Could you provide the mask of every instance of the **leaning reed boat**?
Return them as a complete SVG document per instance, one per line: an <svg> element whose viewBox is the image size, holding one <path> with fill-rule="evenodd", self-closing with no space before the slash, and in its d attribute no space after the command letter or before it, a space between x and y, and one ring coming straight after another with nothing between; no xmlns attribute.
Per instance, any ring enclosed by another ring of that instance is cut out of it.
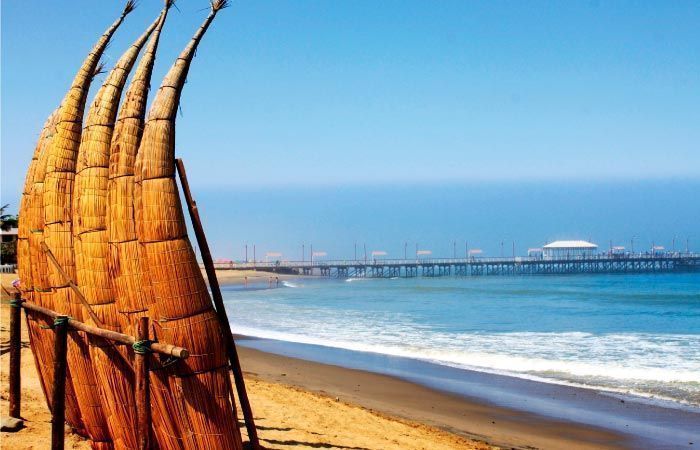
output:
<svg viewBox="0 0 700 450"><path fill-rule="evenodd" d="M134 7L133 1L129 0L118 19L101 36L81 66L59 108L56 132L50 145L47 149L47 166L44 184L43 202L44 206L44 241L70 278L76 279L72 230L72 196L78 152L81 138L83 114L89 88L100 58L114 33ZM86 338L83 334L71 330L68 348L68 363L79 408L85 430L92 443L93 448L113 448L100 396L100 388L96 381ZM79 320L87 315L66 280L57 268L49 265L48 270L48 284L52 291L51 297L55 309L66 313Z"/></svg>
<svg viewBox="0 0 700 450"><path fill-rule="evenodd" d="M108 178L107 223L109 250L108 268L122 332L132 335L136 335L136 325L140 317L147 316L148 306L152 301L149 281L139 255L134 206L134 174L136 157L143 133L148 95L161 32L167 14L166 10L149 40L124 97L113 132L110 147ZM172 3L168 0L166 8Z"/></svg>
<svg viewBox="0 0 700 450"><path fill-rule="evenodd" d="M110 147L117 111L123 88L141 50L156 27L162 25L169 3L159 16L119 59L104 81L87 113L78 152L73 199L73 239L78 286L97 321L88 315L86 323L120 333L121 327L111 279L108 272L109 249L107 227L108 176ZM102 404L115 449L137 449L138 443L133 418L136 414L134 395L134 376L124 348L119 350L109 342L103 339L93 337L88 339L91 361L102 398Z"/></svg>
<svg viewBox="0 0 700 450"><path fill-rule="evenodd" d="M58 109L56 109L47 120L38 140L26 177L20 205L20 217L18 233L18 270L23 298L30 300L41 306L52 308L51 293L47 275L48 271L47 258L42 250L44 221L43 206L44 183L48 153L47 149L53 138L58 120ZM53 390L53 364L52 351L54 343L53 333L46 331L53 323L44 316L27 311L26 317L30 344L40 381L49 409L52 409L51 401ZM66 422L77 431L84 434L83 425L73 387L70 373L66 383Z"/></svg>
<svg viewBox="0 0 700 450"><path fill-rule="evenodd" d="M143 249L143 257L152 285L154 300L148 311L157 338L190 349L190 357L171 366L156 371L152 377L154 385L162 382L168 390L153 389L152 394L155 414L171 414L177 428L177 434L164 441L159 435L159 444L164 448L207 448L242 449L242 444L234 406L227 357L223 344L223 335L204 280L189 241L175 177L175 120L181 94L190 65L198 45L217 13L228 4L223 0L213 0L209 15L175 62L161 84L151 107L136 160L136 218L138 241Z"/></svg>

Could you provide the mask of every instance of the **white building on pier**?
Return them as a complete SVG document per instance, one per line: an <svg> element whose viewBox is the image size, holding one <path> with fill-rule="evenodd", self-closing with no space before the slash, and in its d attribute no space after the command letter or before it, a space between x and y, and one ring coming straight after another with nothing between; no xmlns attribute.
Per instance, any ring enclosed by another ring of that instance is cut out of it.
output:
<svg viewBox="0 0 700 450"><path fill-rule="evenodd" d="M592 256L597 251L598 247L596 244L581 240L563 240L552 242L542 247L542 254L544 259L579 259Z"/></svg>

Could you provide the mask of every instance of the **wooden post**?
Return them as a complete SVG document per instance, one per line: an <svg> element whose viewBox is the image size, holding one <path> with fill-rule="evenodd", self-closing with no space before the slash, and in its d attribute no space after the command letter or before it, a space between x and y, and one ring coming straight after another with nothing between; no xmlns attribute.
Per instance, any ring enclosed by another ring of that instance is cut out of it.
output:
<svg viewBox="0 0 700 450"><path fill-rule="evenodd" d="M202 258L211 290L215 308L224 337L228 358L233 372L236 388L241 406L250 443L254 450L260 449L259 441L252 411L248 397L241 367L229 321L225 308L213 261L196 204L191 193L182 159L177 159L176 163L181 184L197 241L200 248ZM255 263L255 245L254 248L254 265Z"/></svg>
<svg viewBox="0 0 700 450"><path fill-rule="evenodd" d="M17 419L21 418L21 380L20 376L21 358L21 294L18 292L14 294L14 298L11 303L10 328L10 355L9 388L9 416Z"/></svg>
<svg viewBox="0 0 700 450"><path fill-rule="evenodd" d="M55 342L54 345L54 373L52 406L53 404L51 434L52 432L52 450L64 450L64 444L65 401L65 388L67 368L67 346L68 316L57 316L54 321Z"/></svg>
<svg viewBox="0 0 700 450"><path fill-rule="evenodd" d="M135 393L137 424L138 450L149 450L151 441L151 419L150 396L149 371L149 357L150 349L148 348L149 332L148 325L149 321L148 317L143 317L139 319L137 341L133 345L135 357L134 363L135 377Z"/></svg>

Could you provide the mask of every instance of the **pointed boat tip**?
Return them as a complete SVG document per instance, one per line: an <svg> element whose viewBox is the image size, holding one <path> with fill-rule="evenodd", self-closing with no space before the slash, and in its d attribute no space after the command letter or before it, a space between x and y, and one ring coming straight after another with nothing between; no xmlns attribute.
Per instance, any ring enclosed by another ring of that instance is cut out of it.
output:
<svg viewBox="0 0 700 450"><path fill-rule="evenodd" d="M137 6L136 1L137 0L128 0L125 6L123 11L122 16L123 17L127 15L133 11L136 7Z"/></svg>
<svg viewBox="0 0 700 450"><path fill-rule="evenodd" d="M222 9L226 8L230 6L230 1L228 0L211 0L211 6L212 12L217 12Z"/></svg>

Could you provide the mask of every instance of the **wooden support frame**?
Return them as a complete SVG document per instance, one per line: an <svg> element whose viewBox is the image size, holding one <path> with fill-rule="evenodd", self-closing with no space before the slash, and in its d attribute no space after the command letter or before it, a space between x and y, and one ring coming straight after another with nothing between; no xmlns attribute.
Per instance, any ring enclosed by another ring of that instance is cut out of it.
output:
<svg viewBox="0 0 700 450"><path fill-rule="evenodd" d="M51 446L52 450L64 450L65 410L65 396L67 373L67 338L69 329L73 329L117 343L133 346L135 351L135 373L136 424L139 441L139 450L147 450L151 448L151 425L149 359L149 354L153 352L181 359L189 358L189 350L165 343L153 342L149 340L148 317L141 318L139 325L139 335L135 337L85 324L60 313L21 299L21 293L17 292L13 294L11 315L10 336L11 347L10 352L10 417L20 418L21 392L20 376L21 334L21 309L32 311L54 319L53 330L55 334L53 362L54 368L53 389L51 403L52 407Z"/></svg>
<svg viewBox="0 0 700 450"><path fill-rule="evenodd" d="M237 351L227 314L225 308L213 261L196 203L192 196L182 159L177 158L176 164L181 186L188 208L189 213L208 279L212 294L215 310L223 333L229 361L233 374L236 388L241 406L248 435L253 450L259 450L260 446L251 406L248 397Z"/></svg>
<svg viewBox="0 0 700 450"><path fill-rule="evenodd" d="M135 337L117 332L96 327L89 325L68 317L68 323L71 328L118 343L128 345L133 345L137 340ZM189 350L166 343L152 342L149 348L154 352L182 359L189 358ZM52 318L60 317L61 314L30 302L24 301L22 307L29 310L34 311Z"/></svg>

